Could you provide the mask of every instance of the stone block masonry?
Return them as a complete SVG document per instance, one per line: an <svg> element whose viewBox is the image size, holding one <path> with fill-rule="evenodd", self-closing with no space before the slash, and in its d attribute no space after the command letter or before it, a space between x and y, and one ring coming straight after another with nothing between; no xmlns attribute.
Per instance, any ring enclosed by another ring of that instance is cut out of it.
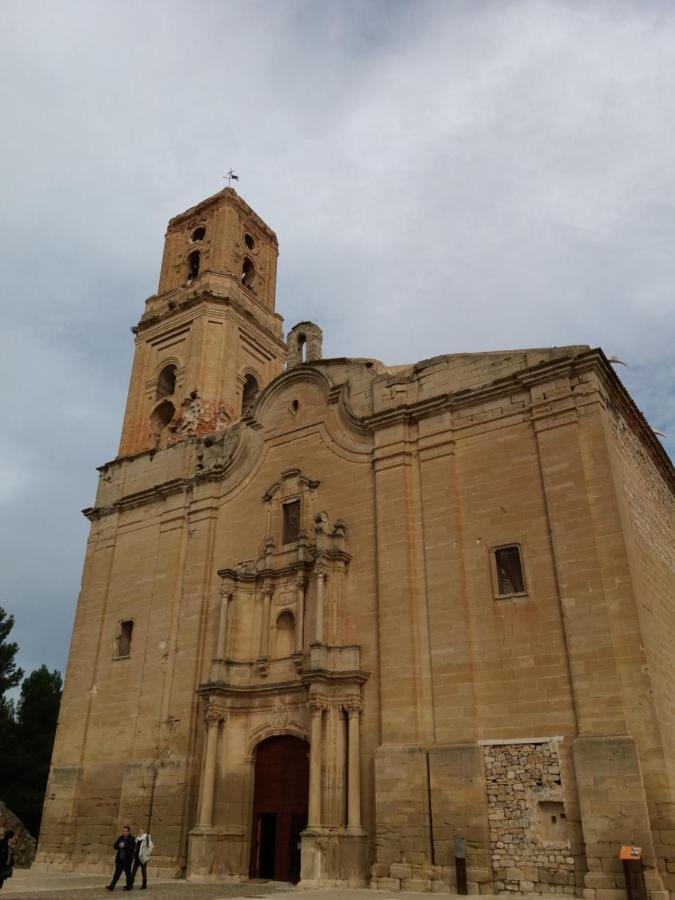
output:
<svg viewBox="0 0 675 900"><path fill-rule="evenodd" d="M626 900L617 850L624 842L642 845L649 900L675 890L675 606L675 479L671 463L601 351L581 345L447 355L395 367L370 359L322 359L320 327L303 321L285 335L275 306L277 237L233 190L228 188L170 220L158 288L134 330L136 348L118 458L101 466L77 611L36 862L52 869L110 870L110 842L123 823L149 826L155 842L154 870L199 880L297 879L304 888L369 885L389 890L452 893L465 865L469 894L576 894L587 900ZM302 809L262 790L282 771L273 748L285 747L303 773ZM255 798L276 797L274 810Z"/></svg>
<svg viewBox="0 0 675 900"><path fill-rule="evenodd" d="M485 747L484 752L492 861L496 892L575 894L575 859L571 854L568 823L556 742L508 744Z"/></svg>

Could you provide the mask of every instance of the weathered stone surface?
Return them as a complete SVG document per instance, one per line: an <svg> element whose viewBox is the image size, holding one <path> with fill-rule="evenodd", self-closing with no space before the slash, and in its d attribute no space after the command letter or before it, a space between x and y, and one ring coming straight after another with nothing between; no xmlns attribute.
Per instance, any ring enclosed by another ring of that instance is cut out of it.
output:
<svg viewBox="0 0 675 900"><path fill-rule="evenodd" d="M293 822L276 820L284 855L300 853L303 882L326 887L372 883L387 889L456 887L455 854L465 857L470 892L570 894L618 890L618 847L625 841L643 845L650 892L675 888L675 781L673 467L600 351L577 346L448 355L393 368L368 359L322 359L319 326L304 321L290 331L287 349L275 303L277 237L229 188L170 221L159 285L136 329L136 349L119 455L101 469L89 540L37 857L42 867L107 872L120 825L151 827L157 872L223 881L260 873L265 822L254 814L256 759L264 742L289 735L310 745L309 828L299 837L304 809Z"/></svg>

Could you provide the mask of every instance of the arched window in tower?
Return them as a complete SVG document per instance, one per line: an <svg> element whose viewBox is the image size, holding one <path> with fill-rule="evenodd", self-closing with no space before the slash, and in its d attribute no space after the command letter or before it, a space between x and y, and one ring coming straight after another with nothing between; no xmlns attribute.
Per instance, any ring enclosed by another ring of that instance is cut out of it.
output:
<svg viewBox="0 0 675 900"><path fill-rule="evenodd" d="M188 281L196 278L199 273L200 265L200 252L196 250L189 254L188 259Z"/></svg>
<svg viewBox="0 0 675 900"><path fill-rule="evenodd" d="M249 374L245 378L242 395L242 416L246 414L247 410L252 406L259 392L259 386L257 381L253 375Z"/></svg>
<svg viewBox="0 0 675 900"><path fill-rule="evenodd" d="M297 340L298 342L298 357L299 361L303 363L307 361L307 339L305 334L300 333Z"/></svg>
<svg viewBox="0 0 675 900"><path fill-rule="evenodd" d="M251 290L254 290L254 280L255 270L253 262L246 256L243 261L241 275L241 281L244 286Z"/></svg>
<svg viewBox="0 0 675 900"><path fill-rule="evenodd" d="M193 231L191 238L192 242L199 242L203 240L205 236L206 229L202 225Z"/></svg>
<svg viewBox="0 0 675 900"><path fill-rule="evenodd" d="M172 420L175 413L175 407L169 400L165 400L155 408L151 416L151 424L152 430L155 435L159 435L169 424Z"/></svg>
<svg viewBox="0 0 675 900"><path fill-rule="evenodd" d="M275 628L274 654L276 658L283 658L291 656L295 650L295 633L296 623L293 614L289 611L284 611L278 617L276 621Z"/></svg>
<svg viewBox="0 0 675 900"><path fill-rule="evenodd" d="M171 363L162 369L158 377L157 385L156 398L158 399L165 396L169 396L174 394L176 385L176 366Z"/></svg>

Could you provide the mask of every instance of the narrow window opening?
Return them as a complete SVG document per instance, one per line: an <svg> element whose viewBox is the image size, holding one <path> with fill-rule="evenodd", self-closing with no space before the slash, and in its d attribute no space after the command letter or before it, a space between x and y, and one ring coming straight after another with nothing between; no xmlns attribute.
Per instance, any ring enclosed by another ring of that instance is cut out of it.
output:
<svg viewBox="0 0 675 900"><path fill-rule="evenodd" d="M206 230L205 227L197 227L193 232L191 238L192 242L199 242L204 239Z"/></svg>
<svg viewBox="0 0 675 900"><path fill-rule="evenodd" d="M254 290L254 275L255 271L253 263L248 257L245 257L243 261L241 275L241 281L244 286L251 290Z"/></svg>
<svg viewBox="0 0 675 900"><path fill-rule="evenodd" d="M195 250L188 257L188 281L196 278L199 273L200 265L200 252Z"/></svg>
<svg viewBox="0 0 675 900"><path fill-rule="evenodd" d="M244 383L242 397L242 417L246 412L252 406L259 392L259 386L257 381L254 376L250 374L246 376Z"/></svg>
<svg viewBox="0 0 675 900"><path fill-rule="evenodd" d="M176 366L171 364L164 367L161 371L158 377L156 397L158 398L171 395L175 392L176 382Z"/></svg>
<svg viewBox="0 0 675 900"><path fill-rule="evenodd" d="M495 558L497 573L499 594L504 595L524 592L524 582L521 557L519 547L515 545L501 548L495 551Z"/></svg>
<svg viewBox="0 0 675 900"><path fill-rule="evenodd" d="M244 236L244 242L248 249L253 250L255 246L255 242L253 237L248 232Z"/></svg>
<svg viewBox="0 0 675 900"><path fill-rule="evenodd" d="M298 335L298 356L299 360L303 363L307 361L307 342L306 335L302 333Z"/></svg>
<svg viewBox="0 0 675 900"><path fill-rule="evenodd" d="M133 630L134 623L131 619L120 623L118 628L117 649L117 657L126 657L130 656Z"/></svg>
<svg viewBox="0 0 675 900"><path fill-rule="evenodd" d="M286 544L294 542L298 540L300 528L300 500L294 500L283 504L283 518L282 543Z"/></svg>

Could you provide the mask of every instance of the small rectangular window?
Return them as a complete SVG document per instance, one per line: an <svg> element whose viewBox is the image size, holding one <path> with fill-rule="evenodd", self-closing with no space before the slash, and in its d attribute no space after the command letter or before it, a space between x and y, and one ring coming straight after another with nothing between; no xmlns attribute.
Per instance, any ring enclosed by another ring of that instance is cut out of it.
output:
<svg viewBox="0 0 675 900"><path fill-rule="evenodd" d="M523 593L525 589L520 549L516 544L495 550L495 560L499 595L505 595L517 593Z"/></svg>
<svg viewBox="0 0 675 900"><path fill-rule="evenodd" d="M300 528L300 500L294 500L283 504L283 518L282 543L287 544L298 540Z"/></svg>
<svg viewBox="0 0 675 900"><path fill-rule="evenodd" d="M118 627L117 646L117 657L130 657L133 629L134 622L131 620L120 622Z"/></svg>

